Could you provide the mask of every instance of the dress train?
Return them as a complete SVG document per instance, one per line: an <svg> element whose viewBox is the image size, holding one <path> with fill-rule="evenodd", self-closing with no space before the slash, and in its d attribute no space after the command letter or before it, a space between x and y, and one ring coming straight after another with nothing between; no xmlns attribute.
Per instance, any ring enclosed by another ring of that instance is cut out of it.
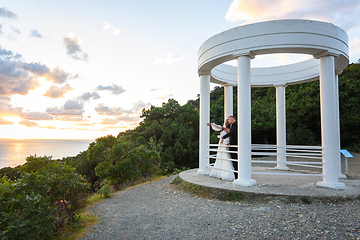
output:
<svg viewBox="0 0 360 240"><path fill-rule="evenodd" d="M235 177L234 172L228 171L223 171L226 170L234 170L234 168L232 162L224 159L231 159L231 157L229 153L223 151L227 151L227 145L228 139L224 139L222 144L219 140L219 145L216 160L214 166L215 167L211 169L209 176L219 178L226 181L234 181ZM227 133L223 130L218 137L222 137ZM220 169L225 169L223 170L218 170Z"/></svg>

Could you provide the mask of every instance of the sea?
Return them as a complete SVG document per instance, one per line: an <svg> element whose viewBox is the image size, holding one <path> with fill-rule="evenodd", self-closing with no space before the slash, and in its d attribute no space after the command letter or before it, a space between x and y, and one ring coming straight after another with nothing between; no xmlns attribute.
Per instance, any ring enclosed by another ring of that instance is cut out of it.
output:
<svg viewBox="0 0 360 240"><path fill-rule="evenodd" d="M24 164L26 161L26 157L33 156L52 156L52 159L61 159L64 157L75 156L81 152L87 150L90 143L95 140L46 140L40 139L24 140L4 139L0 139L0 168L7 167L13 167Z"/></svg>

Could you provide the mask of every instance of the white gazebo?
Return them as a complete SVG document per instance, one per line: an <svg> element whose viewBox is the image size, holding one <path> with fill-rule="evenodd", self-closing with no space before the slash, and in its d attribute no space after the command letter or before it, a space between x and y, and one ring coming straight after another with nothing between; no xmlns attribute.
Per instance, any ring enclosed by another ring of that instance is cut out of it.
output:
<svg viewBox="0 0 360 240"><path fill-rule="evenodd" d="M232 183L244 186L252 186L257 183L252 177L253 172L251 168L252 158L251 129L251 87L268 87L272 86L276 88L277 143L274 147L277 157L277 169L287 170L290 163L285 160L291 147L286 144L285 86L318 80L320 80L320 100L322 147L318 147L321 168L323 180L318 182L316 186L338 189L345 189L345 184L339 182L339 177L343 177L340 168L340 137L338 83L338 76L349 64L348 45L348 37L345 31L330 23L308 20L291 19L263 22L236 27L213 36L204 42L198 51L198 73L200 77L200 134L199 167L198 174L209 174L209 127L205 124L210 121L210 82L221 84L224 88L224 99L225 117L233 114L233 86L238 86L238 104L238 178ZM313 58L305 61L283 66L262 68L251 68L251 60L258 55L276 53L297 53L313 55ZM237 67L224 64L225 62L237 59Z"/></svg>

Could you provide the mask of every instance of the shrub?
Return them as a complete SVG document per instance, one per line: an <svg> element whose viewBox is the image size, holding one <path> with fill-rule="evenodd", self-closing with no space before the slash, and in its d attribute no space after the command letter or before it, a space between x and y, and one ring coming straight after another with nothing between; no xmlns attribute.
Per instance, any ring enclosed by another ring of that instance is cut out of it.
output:
<svg viewBox="0 0 360 240"><path fill-rule="evenodd" d="M54 161L49 157L35 157L31 156L26 159L27 161L21 168L21 176L17 179L13 181L6 178L2 178L0 184L0 235L2 239L42 239L51 236L55 229L62 226L66 222L74 217L74 211L78 208L80 199L88 191L88 183L79 175L75 171L75 169L58 161Z"/></svg>
<svg viewBox="0 0 360 240"><path fill-rule="evenodd" d="M34 193L34 189L21 182L8 180L5 178L0 180L0 199L1 203L0 206L0 233L1 239L32 239L43 238L51 236L56 227L55 206L49 205L49 198L38 193Z"/></svg>
<svg viewBox="0 0 360 240"><path fill-rule="evenodd" d="M99 193L101 197L108 198L112 197L111 196L110 183L108 180L104 180L103 182L103 186L102 187L98 192Z"/></svg>

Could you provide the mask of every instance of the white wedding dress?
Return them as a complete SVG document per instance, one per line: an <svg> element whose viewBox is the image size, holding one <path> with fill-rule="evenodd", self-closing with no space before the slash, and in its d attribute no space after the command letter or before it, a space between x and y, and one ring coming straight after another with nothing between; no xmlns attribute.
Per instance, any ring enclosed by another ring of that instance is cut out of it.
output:
<svg viewBox="0 0 360 240"><path fill-rule="evenodd" d="M222 137L226 134L228 134L224 131L220 130L223 128L219 125L217 125L212 123L211 125L214 130L216 131L221 131L220 134L218 137L220 138L218 150L215 163L214 166L215 167L211 169L209 176L219 178L226 181L234 181L235 177L234 172L219 170L220 169L230 170L234 170L233 166L232 161L228 161L223 159L231 159L231 157L229 153L223 151L227 151L227 145L225 144L229 143L229 138L224 139L222 144L220 142Z"/></svg>

